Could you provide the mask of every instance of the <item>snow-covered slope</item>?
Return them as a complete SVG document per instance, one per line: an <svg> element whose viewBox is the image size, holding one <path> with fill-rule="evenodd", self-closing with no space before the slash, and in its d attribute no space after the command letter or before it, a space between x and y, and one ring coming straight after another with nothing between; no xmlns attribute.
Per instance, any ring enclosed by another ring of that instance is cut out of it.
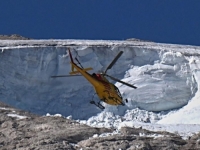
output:
<svg viewBox="0 0 200 150"><path fill-rule="evenodd" d="M199 107L200 103L199 94L200 70L200 47L192 46L155 43L151 42L131 41L101 41L79 40L29 40L13 41L5 40L0 42L0 100L15 107L19 108L43 115L47 113L54 114L61 114L65 116L72 116L73 119L79 119L83 122L91 125L108 126L116 126L120 123L125 122L149 122L154 123L159 120L159 123L195 123L200 124ZM119 83L116 83L120 90L124 98L129 100L126 106L118 106L120 107L110 106L105 104L106 109L103 112L89 103L94 93L92 86L82 77L62 78L49 78L53 75L68 74L70 70L69 57L67 51L68 46L72 50L73 56L78 58L82 66L95 68L91 72L97 72L106 68L119 51L124 51L124 52L112 69L107 73L114 76L138 87L136 90L128 87Z"/></svg>

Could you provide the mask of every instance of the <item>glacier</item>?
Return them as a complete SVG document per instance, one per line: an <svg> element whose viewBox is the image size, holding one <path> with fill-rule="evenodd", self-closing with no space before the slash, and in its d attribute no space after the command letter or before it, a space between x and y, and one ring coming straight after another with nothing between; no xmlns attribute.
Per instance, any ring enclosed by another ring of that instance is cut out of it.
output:
<svg viewBox="0 0 200 150"><path fill-rule="evenodd" d="M200 112L199 108L200 102L199 86L200 76L200 47L196 46L171 44L129 40L125 41L83 40L0 40L0 100L5 103L20 109L26 110L40 115L51 114L58 114L78 120L83 123L96 126L119 126L119 123L127 124L131 124L130 122L152 123L163 124L169 123L174 124L178 123L185 124L200 124ZM82 77L58 78L50 78L54 75L68 75L71 69L67 48L71 49L72 55L78 59L83 67L91 67L94 69L89 73L100 72L106 68L119 51L124 52L112 69L108 71L108 74L134 85L139 88L133 89L119 83L112 82L116 84L124 98L128 99L126 106L112 106L105 104L106 109L103 111L89 103L94 94L94 88Z"/></svg>

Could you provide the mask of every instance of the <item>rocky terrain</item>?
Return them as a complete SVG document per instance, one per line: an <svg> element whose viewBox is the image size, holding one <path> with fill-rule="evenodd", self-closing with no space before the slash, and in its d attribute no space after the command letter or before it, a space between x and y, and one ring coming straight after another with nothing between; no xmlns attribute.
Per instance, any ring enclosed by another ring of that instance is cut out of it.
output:
<svg viewBox="0 0 200 150"><path fill-rule="evenodd" d="M10 35L0 35L0 40L28 40L31 38L27 38L20 35L14 34Z"/></svg>
<svg viewBox="0 0 200 150"><path fill-rule="evenodd" d="M139 149L148 150L158 150L163 149L167 150L176 149L183 149L187 150L192 149L200 149L200 133L189 138L190 139L185 140L178 135L166 132L155 132L146 130L141 128L137 128L123 127L118 133L114 132L116 129L98 128L90 127L86 125L77 122L60 116L40 116L27 112L13 108L2 103L0 103L0 146L1 150L13 149L22 150L31 150L35 149L42 150L66 149L77 150L91 150L95 149L114 150L126 150L124 149L135 150Z"/></svg>

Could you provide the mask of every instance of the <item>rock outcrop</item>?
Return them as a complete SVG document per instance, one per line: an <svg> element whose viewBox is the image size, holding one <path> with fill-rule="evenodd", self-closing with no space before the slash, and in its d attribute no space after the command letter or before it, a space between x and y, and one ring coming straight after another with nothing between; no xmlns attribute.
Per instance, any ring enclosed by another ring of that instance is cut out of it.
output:
<svg viewBox="0 0 200 150"><path fill-rule="evenodd" d="M163 149L167 150L176 149L200 149L200 134L195 135L187 140L182 139L180 136L172 133L164 132L156 132L150 131L140 128L136 128L124 127L116 134L113 133L114 129L100 128L94 128L60 116L40 116L32 114L28 112L19 110L8 106L0 102L0 149L16 149L20 150L29 149L41 149L45 150L64 149L72 150L81 149L87 150L100 149L119 149L123 150L127 149L132 150L142 149L149 150L158 150Z"/></svg>
<svg viewBox="0 0 200 150"><path fill-rule="evenodd" d="M11 35L0 35L0 40L28 40L31 38L27 38L17 34L13 34Z"/></svg>

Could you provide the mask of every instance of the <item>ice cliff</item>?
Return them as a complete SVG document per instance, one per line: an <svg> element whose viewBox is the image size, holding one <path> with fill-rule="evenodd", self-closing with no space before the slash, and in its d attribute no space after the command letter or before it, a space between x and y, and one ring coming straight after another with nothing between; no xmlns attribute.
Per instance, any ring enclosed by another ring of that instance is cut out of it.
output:
<svg viewBox="0 0 200 150"><path fill-rule="evenodd" d="M106 68L119 51L124 51L124 52L112 69L107 72L114 76L138 87L136 90L130 88L117 82L116 84L125 99L126 97L129 101L126 106L121 106L117 107L106 105L105 112L110 112L119 115L124 116L136 109L144 110L153 112L168 111L174 109L178 109L186 105L194 97L198 90L198 82L197 75L199 71L199 67L200 47L194 46L164 44L151 42L133 41L112 41L68 40L2 40L0 43L0 100L15 107L39 114L43 115L47 113L54 114L58 113L67 116L71 115L75 119L87 119L101 112L102 111L89 103L94 93L93 87L82 77L60 78L53 79L49 76L68 74L71 68L67 51L67 48L71 48L73 56L78 58L83 67L92 67L94 70L90 73L100 71Z"/></svg>

